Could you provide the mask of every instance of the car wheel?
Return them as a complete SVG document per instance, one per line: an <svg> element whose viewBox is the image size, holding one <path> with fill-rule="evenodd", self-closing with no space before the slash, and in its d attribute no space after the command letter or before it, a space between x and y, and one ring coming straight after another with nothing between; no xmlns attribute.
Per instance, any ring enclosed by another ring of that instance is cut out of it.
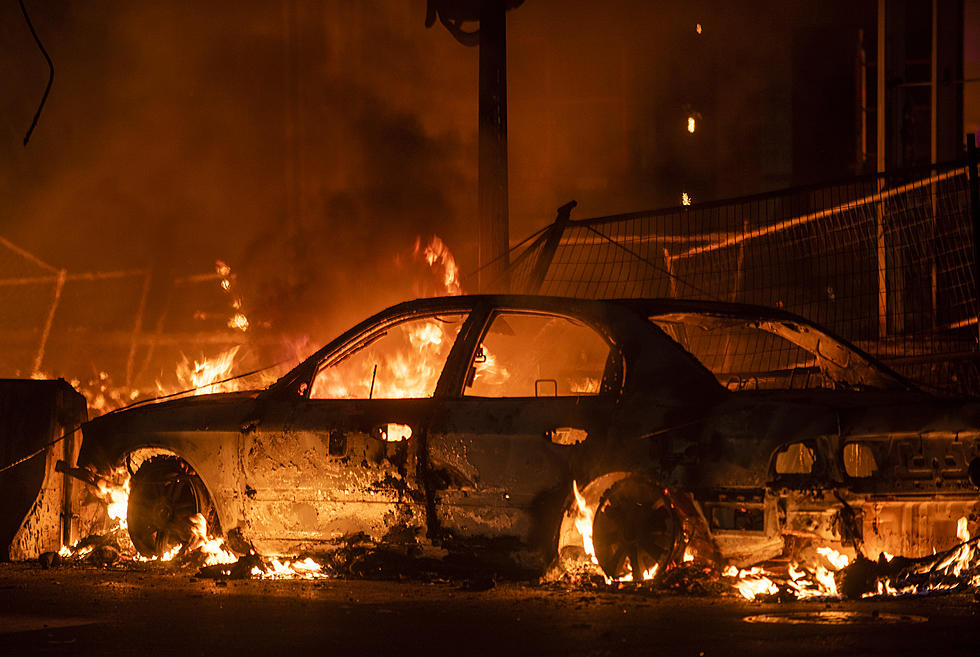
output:
<svg viewBox="0 0 980 657"><path fill-rule="evenodd" d="M632 573L635 581L662 573L674 554L681 531L681 522L676 511L662 488L638 477L631 476L617 482L604 492L600 498L593 524L593 538L597 561L607 576L613 579L621 579Z"/></svg>
<svg viewBox="0 0 980 657"><path fill-rule="evenodd" d="M131 479L127 516L130 537L137 550L146 557L159 557L176 547L185 544L191 537L191 517L198 513L203 514L210 528L216 526L216 517L205 487L197 474L182 460L174 456L155 456L143 462Z"/></svg>

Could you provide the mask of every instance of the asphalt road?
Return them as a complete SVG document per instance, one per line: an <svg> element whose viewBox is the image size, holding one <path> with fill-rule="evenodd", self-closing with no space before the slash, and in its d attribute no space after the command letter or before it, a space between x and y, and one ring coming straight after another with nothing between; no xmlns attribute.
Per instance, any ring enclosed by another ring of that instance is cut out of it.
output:
<svg viewBox="0 0 980 657"><path fill-rule="evenodd" d="M728 597L559 588L517 583L500 583L484 591L467 590L465 585L451 582L326 580L308 581L233 581L222 583L182 573L136 572L76 567L43 570L33 564L0 564L0 655L350 655L513 656L517 655L596 656L649 655L712 657L727 655L918 655L980 655L980 603L971 595L950 595L900 600L817 603L759 604Z"/></svg>

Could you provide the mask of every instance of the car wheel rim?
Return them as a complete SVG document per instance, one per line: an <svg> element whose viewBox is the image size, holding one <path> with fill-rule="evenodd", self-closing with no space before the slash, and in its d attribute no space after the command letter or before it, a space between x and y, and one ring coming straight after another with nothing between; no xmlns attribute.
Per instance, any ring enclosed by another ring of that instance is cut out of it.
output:
<svg viewBox="0 0 980 657"><path fill-rule="evenodd" d="M191 525L190 518L207 506L206 497L199 479L175 458L152 459L144 463L133 477L128 508L129 533L135 547L144 556L159 557L176 547L185 544L191 537Z"/></svg>
<svg viewBox="0 0 980 657"><path fill-rule="evenodd" d="M662 572L670 560L676 546L678 531L678 523L676 513L663 491L649 483L631 476L615 484L601 496L593 524L593 537L597 561L608 577L615 579L621 579L632 573L634 580L641 580L643 573L652 574Z"/></svg>

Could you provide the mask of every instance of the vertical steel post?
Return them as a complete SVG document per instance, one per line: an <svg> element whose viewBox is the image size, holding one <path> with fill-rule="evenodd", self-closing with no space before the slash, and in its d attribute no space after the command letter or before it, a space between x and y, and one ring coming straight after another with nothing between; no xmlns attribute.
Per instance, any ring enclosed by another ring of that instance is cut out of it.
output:
<svg viewBox="0 0 980 657"><path fill-rule="evenodd" d="M886 165L886 96L885 73L886 61L885 57L886 33L886 0L878 0L877 31L877 96L876 131L877 169L878 175L877 188L879 193L883 190ZM876 241L878 280L878 334L880 339L886 337L888 329L888 318L886 262L886 252L883 209L882 204L880 200L876 204Z"/></svg>
<svg viewBox="0 0 980 657"><path fill-rule="evenodd" d="M555 222L549 228L545 236L545 241L538 259L530 276L527 291L540 294L544 281L560 242L565 228L570 220L570 213L577 204L574 200L558 208Z"/></svg>
<svg viewBox="0 0 980 657"><path fill-rule="evenodd" d="M975 286L973 298L978 314L978 332L980 332L980 183L977 170L978 160L975 134L971 133L967 135L968 169L968 178L970 190L970 214L972 222L973 234L974 262L974 282Z"/></svg>
<svg viewBox="0 0 980 657"><path fill-rule="evenodd" d="M478 209L479 213L478 252L480 271L478 284L482 293L486 287L494 283L505 293L509 288L508 184L507 151L506 43L505 4L503 0L481 0L479 28L479 76Z"/></svg>
<svg viewBox="0 0 980 657"><path fill-rule="evenodd" d="M938 53L938 38L939 0L932 0L932 16L930 86L930 161L934 168L938 161L938 94L939 76ZM930 230L930 237L927 251L930 262L930 297L931 323L933 330L938 326L937 309L937 268L935 254L936 225L938 208L938 183L933 183L930 189L931 215Z"/></svg>

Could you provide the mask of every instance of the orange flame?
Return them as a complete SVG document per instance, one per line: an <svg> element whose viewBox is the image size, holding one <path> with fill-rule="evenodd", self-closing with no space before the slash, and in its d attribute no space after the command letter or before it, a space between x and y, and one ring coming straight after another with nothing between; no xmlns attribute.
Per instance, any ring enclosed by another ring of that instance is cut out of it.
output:
<svg viewBox="0 0 980 657"><path fill-rule="evenodd" d="M464 294L460 281L458 267L450 250L438 236L433 236L423 250L421 246L421 237L417 238L414 253L417 255L421 254L429 266L435 269L437 265L442 269L442 282L445 294L451 296Z"/></svg>
<svg viewBox="0 0 980 657"><path fill-rule="evenodd" d="M234 382L218 383L229 377L234 365L234 361L240 347L235 346L212 359L205 358L201 361L194 361L192 366L190 360L185 355L177 366L176 373L180 385L185 388L192 388L195 395L209 394L215 392L230 391L235 389Z"/></svg>

